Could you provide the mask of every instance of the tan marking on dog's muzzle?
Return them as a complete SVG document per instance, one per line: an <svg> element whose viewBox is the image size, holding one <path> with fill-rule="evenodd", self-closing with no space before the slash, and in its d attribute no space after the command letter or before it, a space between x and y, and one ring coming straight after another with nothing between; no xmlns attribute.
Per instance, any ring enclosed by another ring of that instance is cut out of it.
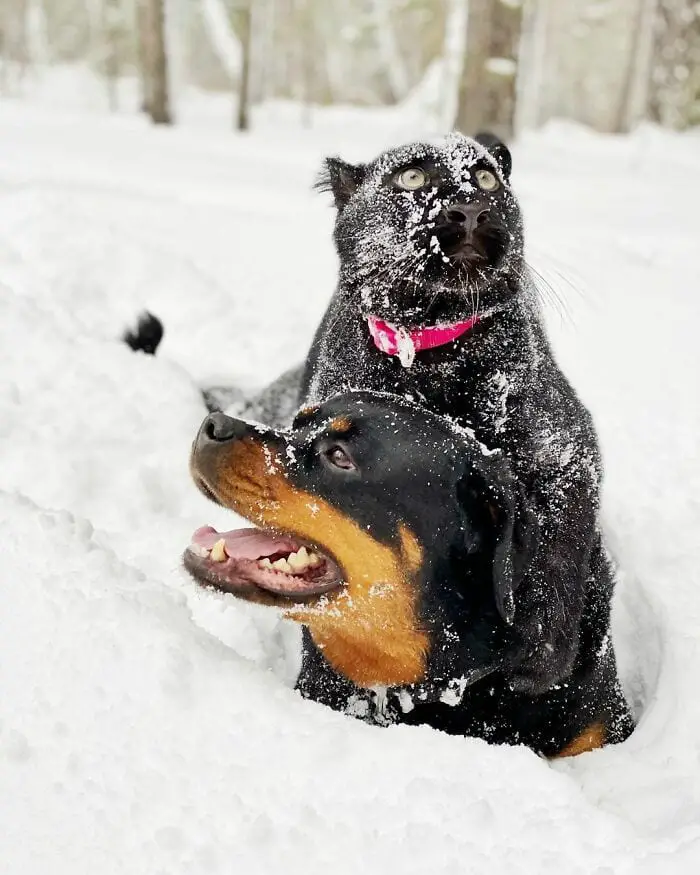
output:
<svg viewBox="0 0 700 875"><path fill-rule="evenodd" d="M244 438L193 457L192 469L196 477L201 477L222 504L262 527L294 535L331 554L343 570L345 586L328 594L312 605L295 604L284 608L286 615L307 626L314 641L335 670L361 687L402 685L419 681L424 677L429 643L427 633L418 626L417 595L411 580L422 564L423 551L414 534L406 526L400 525L396 547L381 543L326 500L296 488L286 474L284 462L273 449L253 438Z"/></svg>

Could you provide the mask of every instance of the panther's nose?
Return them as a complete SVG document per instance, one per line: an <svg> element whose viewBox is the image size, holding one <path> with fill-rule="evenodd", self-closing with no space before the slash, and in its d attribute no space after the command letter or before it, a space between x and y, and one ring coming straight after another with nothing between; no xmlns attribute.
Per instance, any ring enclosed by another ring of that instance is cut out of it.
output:
<svg viewBox="0 0 700 875"><path fill-rule="evenodd" d="M443 212L442 217L444 222L461 230L464 234L469 235L480 225L487 221L489 214L489 210L482 205L457 203L446 208Z"/></svg>
<svg viewBox="0 0 700 875"><path fill-rule="evenodd" d="M246 423L228 416L220 412L214 412L207 416L202 423L195 441L195 447L198 449L209 443L225 443L245 436L248 428Z"/></svg>

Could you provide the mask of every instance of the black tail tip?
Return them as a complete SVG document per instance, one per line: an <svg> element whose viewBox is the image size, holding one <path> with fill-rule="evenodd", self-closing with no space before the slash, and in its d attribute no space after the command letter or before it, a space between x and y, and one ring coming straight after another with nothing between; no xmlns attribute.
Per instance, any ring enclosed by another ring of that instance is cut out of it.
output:
<svg viewBox="0 0 700 875"><path fill-rule="evenodd" d="M139 317L135 328L127 330L123 335L122 339L132 350L154 355L163 338L164 330L162 322L149 312L144 311Z"/></svg>

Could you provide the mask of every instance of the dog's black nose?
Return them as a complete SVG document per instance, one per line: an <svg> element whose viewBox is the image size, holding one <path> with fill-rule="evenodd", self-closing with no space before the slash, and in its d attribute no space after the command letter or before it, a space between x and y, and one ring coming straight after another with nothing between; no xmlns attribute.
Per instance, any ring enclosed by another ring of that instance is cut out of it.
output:
<svg viewBox="0 0 700 875"><path fill-rule="evenodd" d="M201 426L197 438L197 444L209 442L223 443L235 439L243 437L246 433L247 427L245 423L241 421L230 417L220 412L214 412L206 417Z"/></svg>
<svg viewBox="0 0 700 875"><path fill-rule="evenodd" d="M459 226L465 232L469 234L488 219L489 210L482 205L470 204L454 204L443 210L443 220L451 225Z"/></svg>

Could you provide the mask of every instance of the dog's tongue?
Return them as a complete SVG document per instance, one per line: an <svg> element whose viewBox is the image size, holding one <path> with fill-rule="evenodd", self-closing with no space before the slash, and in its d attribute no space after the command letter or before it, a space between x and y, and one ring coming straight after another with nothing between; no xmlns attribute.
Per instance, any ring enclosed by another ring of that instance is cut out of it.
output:
<svg viewBox="0 0 700 875"><path fill-rule="evenodd" d="M237 529L226 532L218 532L212 527L206 526L196 530L192 537L192 543L210 551L219 540L224 539L226 552L229 557L236 559L247 559L254 560L278 553L291 553L297 549L297 545L291 540L282 536L277 536L252 528Z"/></svg>

